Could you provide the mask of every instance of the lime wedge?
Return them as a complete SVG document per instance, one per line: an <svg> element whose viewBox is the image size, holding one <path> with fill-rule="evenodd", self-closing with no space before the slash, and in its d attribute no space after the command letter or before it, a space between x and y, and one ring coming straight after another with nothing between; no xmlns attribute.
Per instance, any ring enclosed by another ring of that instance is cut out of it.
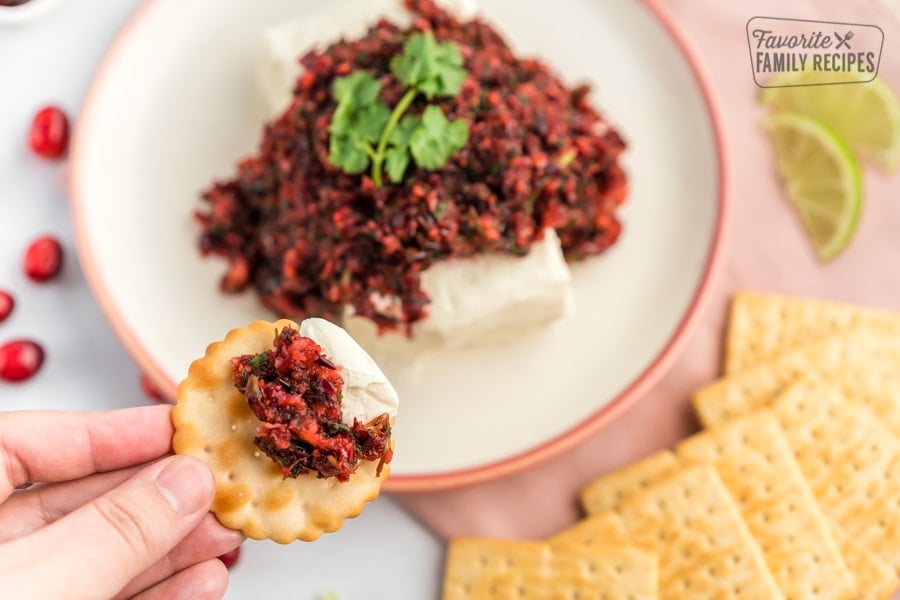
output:
<svg viewBox="0 0 900 600"><path fill-rule="evenodd" d="M826 126L815 120L802 115L781 112L767 117L762 121L774 144L778 169L786 185L789 196L799 215L819 258L824 262L833 259L846 247L855 232L861 211L863 194L860 167L852 151L842 139Z"/></svg>
<svg viewBox="0 0 900 600"><path fill-rule="evenodd" d="M767 86L789 86L764 88L759 96L760 102L776 109L801 114L819 120L845 139L862 157L888 172L895 171L900 164L900 102L890 87L882 80L863 81L865 74L857 75L860 82L818 85L828 74L809 71L778 74L767 82Z"/></svg>

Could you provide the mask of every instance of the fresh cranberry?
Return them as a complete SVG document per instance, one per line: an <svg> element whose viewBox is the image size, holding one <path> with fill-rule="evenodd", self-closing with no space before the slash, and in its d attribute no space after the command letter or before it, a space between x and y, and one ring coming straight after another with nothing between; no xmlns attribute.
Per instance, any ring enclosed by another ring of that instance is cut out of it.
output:
<svg viewBox="0 0 900 600"><path fill-rule="evenodd" d="M63 254L61 245L56 239L50 236L43 236L34 240L26 250L24 258L24 271L29 278L37 282L44 282L54 277L61 269Z"/></svg>
<svg viewBox="0 0 900 600"><path fill-rule="evenodd" d="M6 343L0 347L0 380L11 382L23 381L35 375L42 366L44 359L44 352L41 346L34 341L23 339L18 339Z"/></svg>
<svg viewBox="0 0 900 600"><path fill-rule="evenodd" d="M240 557L241 549L240 545L232 550L218 557L224 564L226 568L231 569L238 561Z"/></svg>
<svg viewBox="0 0 900 600"><path fill-rule="evenodd" d="M150 398L157 401L166 401L167 399L146 373L142 373L140 377L140 385L146 395Z"/></svg>
<svg viewBox="0 0 900 600"><path fill-rule="evenodd" d="M69 139L69 123L66 114L56 106L47 106L38 111L34 116L29 134L29 143L33 152L44 159L56 159L62 157L66 151Z"/></svg>
<svg viewBox="0 0 900 600"><path fill-rule="evenodd" d="M0 322L3 322L13 311L15 304L14 298L7 292L0 290Z"/></svg>

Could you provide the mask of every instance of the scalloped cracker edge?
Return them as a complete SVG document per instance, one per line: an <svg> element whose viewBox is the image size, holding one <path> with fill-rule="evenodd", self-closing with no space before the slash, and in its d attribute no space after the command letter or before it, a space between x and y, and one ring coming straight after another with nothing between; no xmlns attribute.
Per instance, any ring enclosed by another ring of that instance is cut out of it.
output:
<svg viewBox="0 0 900 600"><path fill-rule="evenodd" d="M209 465L215 477L217 489L212 509L222 524L255 539L270 539L283 544L298 540L313 541L323 533L337 531L346 519L358 516L366 503L379 496L382 481L389 475L389 465L384 465L380 476L376 475L377 462L364 460L347 482L342 483L333 478L320 479L313 472L294 478L284 478L277 464L256 447L253 441L260 422L251 411L245 398L233 385L230 358L242 355L259 353L273 346L275 333L285 327L299 329L298 323L284 319L275 322L257 321L228 333L224 340L208 345L205 356L191 363L187 377L178 387L177 402L172 414L174 426L173 448L176 453L197 457Z"/></svg>

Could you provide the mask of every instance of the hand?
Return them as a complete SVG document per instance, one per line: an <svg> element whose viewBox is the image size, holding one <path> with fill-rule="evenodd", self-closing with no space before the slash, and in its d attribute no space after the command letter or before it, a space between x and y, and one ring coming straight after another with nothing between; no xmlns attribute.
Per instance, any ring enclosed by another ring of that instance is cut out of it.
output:
<svg viewBox="0 0 900 600"><path fill-rule="evenodd" d="M239 533L225 528L208 512L215 493L213 476L206 465L193 457L169 456L172 431L169 406L162 405L97 413L73 413L45 411L0 413L0 598L82 598L201 599L222 597L227 581L227 571L216 557L237 546L244 539ZM15 489L27 482L41 482L27 489Z"/></svg>

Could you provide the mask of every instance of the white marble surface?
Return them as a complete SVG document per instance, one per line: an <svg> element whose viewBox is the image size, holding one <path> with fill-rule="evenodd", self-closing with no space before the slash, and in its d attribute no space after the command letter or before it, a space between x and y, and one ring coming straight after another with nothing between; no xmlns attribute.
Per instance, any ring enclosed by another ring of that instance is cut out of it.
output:
<svg viewBox="0 0 900 600"><path fill-rule="evenodd" d="M26 135L32 114L43 104L57 103L75 118L93 72L109 42L138 4L138 0L65 0L31 23L11 25L0 22L0 287L14 294L18 304L11 318L0 325L0 343L20 336L36 339L46 348L47 360L37 378L23 384L0 384L0 410L43 408L91 410L137 405L147 402L138 385L138 370L113 334L85 282L75 252L67 198L64 185L66 162L46 163L31 156L27 148ZM368 506L361 517L348 523L340 532L324 536L315 544L296 543L289 546L252 542L245 543L241 562L234 568L227 598L238 599L271 595L298 600L315 599L325 592L334 592L340 600L351 598L417 600L437 597L443 557L443 544L389 498L381 498ZM22 254L30 239L46 232L57 235L67 252L62 276L41 286L27 281L21 270Z"/></svg>

